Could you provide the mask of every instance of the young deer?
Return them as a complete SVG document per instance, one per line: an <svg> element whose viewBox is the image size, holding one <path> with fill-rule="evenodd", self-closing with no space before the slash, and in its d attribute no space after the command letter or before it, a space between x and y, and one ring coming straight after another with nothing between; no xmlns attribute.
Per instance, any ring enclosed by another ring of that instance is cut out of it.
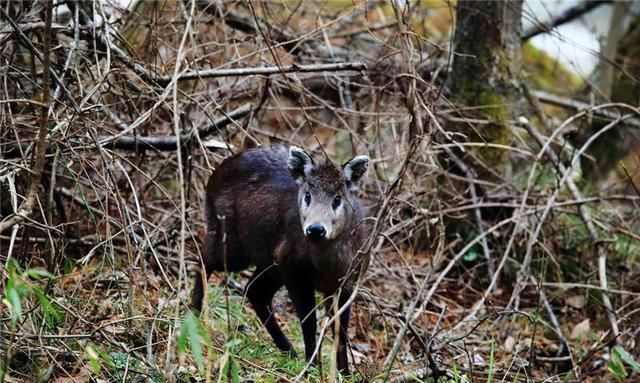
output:
<svg viewBox="0 0 640 383"><path fill-rule="evenodd" d="M252 149L225 159L212 175L207 183L206 212L208 230L201 253L205 272L196 277L192 298L192 307L200 312L206 281L213 271L235 272L255 265L255 270L245 289L245 293L256 313L280 350L296 355L293 347L279 326L272 309L272 297L284 284L295 307L303 332L306 360L310 360L315 350L317 322L315 310L315 290L331 297L341 287L338 303L340 308L345 304L351 292L351 283L344 278L366 236L362 223L363 216L356 194L358 183L368 168L368 156L356 156L340 167L327 160L318 164L303 150L293 146L288 150L281 145L269 148ZM347 334L350 312L348 307L341 315L337 364L342 373L348 373L347 350Z"/></svg>

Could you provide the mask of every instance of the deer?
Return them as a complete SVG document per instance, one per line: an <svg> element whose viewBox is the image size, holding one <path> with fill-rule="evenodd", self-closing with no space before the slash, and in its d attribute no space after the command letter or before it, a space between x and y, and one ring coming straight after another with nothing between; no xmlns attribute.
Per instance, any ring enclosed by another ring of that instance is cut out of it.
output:
<svg viewBox="0 0 640 383"><path fill-rule="evenodd" d="M278 348L292 357L297 355L292 344L282 331L273 312L272 301L276 292L284 285L293 304L302 329L306 361L311 365L317 365L316 344L317 319L316 314L315 291L324 294L329 303L337 295L338 307L344 308L339 317L339 330L336 360L338 370L344 375L348 375L348 329L351 308L348 303L354 284L353 278L346 278L357 253L366 238L366 230L363 224L364 215L357 197L358 187L368 167L369 159L366 155L357 155L339 167L328 158L318 163L300 147L276 145L265 148L253 148L226 158L211 175L206 185L205 212L207 231L201 250L201 271L196 277L191 306L198 314L201 310L207 280L213 272L238 272L254 266L255 270L244 288L244 294Z"/></svg>

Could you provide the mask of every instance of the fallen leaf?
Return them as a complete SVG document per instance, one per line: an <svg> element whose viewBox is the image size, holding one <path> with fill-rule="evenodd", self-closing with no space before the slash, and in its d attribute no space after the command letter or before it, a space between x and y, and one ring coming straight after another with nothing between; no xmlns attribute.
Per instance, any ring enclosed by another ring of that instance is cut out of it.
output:
<svg viewBox="0 0 640 383"><path fill-rule="evenodd" d="M88 368L82 367L79 372L75 375L70 377L69 376L59 377L52 381L54 383L83 383L91 381L91 373Z"/></svg>
<svg viewBox="0 0 640 383"><path fill-rule="evenodd" d="M575 325L570 335L570 339L576 339L581 338L588 334L590 330L590 322L588 318Z"/></svg>
<svg viewBox="0 0 640 383"><path fill-rule="evenodd" d="M516 342L515 338L512 336L508 336L505 340L503 347L508 352L512 352L514 349Z"/></svg>
<svg viewBox="0 0 640 383"><path fill-rule="evenodd" d="M228 149L226 148L233 149L233 145L228 144L219 140L213 139L214 138L203 141L203 145L206 147L212 149L216 148L221 149Z"/></svg>
<svg viewBox="0 0 640 383"><path fill-rule="evenodd" d="M358 365L365 363L369 363L372 361L366 355L354 349L353 348L349 354L350 358L351 359L353 364Z"/></svg>
<svg viewBox="0 0 640 383"><path fill-rule="evenodd" d="M110 325L103 326L103 330L107 333L111 334L112 335L120 335L125 334L127 330L124 326L120 325Z"/></svg>
<svg viewBox="0 0 640 383"><path fill-rule="evenodd" d="M580 295L581 296L571 296L565 299L565 304L575 309L581 309L583 308L585 304L585 300L584 296Z"/></svg>
<svg viewBox="0 0 640 383"><path fill-rule="evenodd" d="M478 354L474 354L473 357L473 366L480 367L485 367L488 365L487 363L482 356Z"/></svg>

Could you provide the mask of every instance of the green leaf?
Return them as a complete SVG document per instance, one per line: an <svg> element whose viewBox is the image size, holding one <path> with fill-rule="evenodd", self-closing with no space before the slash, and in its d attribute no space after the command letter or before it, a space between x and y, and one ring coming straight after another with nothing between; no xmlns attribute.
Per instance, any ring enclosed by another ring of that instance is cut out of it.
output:
<svg viewBox="0 0 640 383"><path fill-rule="evenodd" d="M14 275L21 273L20 265L18 263L15 259L11 259L7 266L7 270L10 272L8 273Z"/></svg>
<svg viewBox="0 0 640 383"><path fill-rule="evenodd" d="M34 279L39 280L43 278L51 279L55 276L48 271L44 269L29 269L28 268L27 273L30 277Z"/></svg>
<svg viewBox="0 0 640 383"><path fill-rule="evenodd" d="M234 383L240 383L239 367L232 354L226 352L221 360L221 375L226 381Z"/></svg>
<svg viewBox="0 0 640 383"><path fill-rule="evenodd" d="M228 349L229 350L242 343L242 340L238 338L236 338L229 340L226 344L226 349Z"/></svg>
<svg viewBox="0 0 640 383"><path fill-rule="evenodd" d="M99 347L94 345L94 349L95 351L103 362L104 363L111 368L113 368L116 366L110 354L106 352L101 348Z"/></svg>
<svg viewBox="0 0 640 383"><path fill-rule="evenodd" d="M619 345L613 346L612 354L616 354L619 359L627 364L636 372L640 373L640 363L637 362L632 355Z"/></svg>
<svg viewBox="0 0 640 383"><path fill-rule="evenodd" d="M492 337L491 343L490 356L489 365L489 369L487 381L489 383L493 382L492 381L493 375L495 367L494 353L495 351L495 341Z"/></svg>
<svg viewBox="0 0 640 383"><path fill-rule="evenodd" d="M46 323L50 328L55 327L61 318L61 314L59 312L51 302L40 288L34 287L34 291L40 303L40 310L44 317Z"/></svg>
<svg viewBox="0 0 640 383"><path fill-rule="evenodd" d="M457 363L456 365L455 360L454 358L452 361L453 367L452 365L453 372L453 376L455 383L458 383L459 381L459 375L457 367Z"/></svg>
<svg viewBox="0 0 640 383"><path fill-rule="evenodd" d="M7 292L8 303L9 302L11 306L11 314L12 320L14 324L22 317L22 308L18 291L18 289L14 288L10 288Z"/></svg>
<svg viewBox="0 0 640 383"><path fill-rule="evenodd" d="M189 312L181 325L177 348L179 354L184 353L189 345L195 357L199 369L204 369L203 345L208 346L210 343L207 333L197 317L193 312Z"/></svg>
<svg viewBox="0 0 640 383"><path fill-rule="evenodd" d="M85 348L86 358L89 362L94 374L98 374L100 371L99 356L97 352L95 350L92 345L87 345Z"/></svg>
<svg viewBox="0 0 640 383"><path fill-rule="evenodd" d="M612 351L610 360L608 365L608 369L615 379L619 382L625 381L627 374L624 367L620 354L617 350L617 345Z"/></svg>
<svg viewBox="0 0 640 383"><path fill-rule="evenodd" d="M467 251L463 257L463 260L466 262L472 262L476 261L479 255L477 251L474 249L469 249L471 250Z"/></svg>

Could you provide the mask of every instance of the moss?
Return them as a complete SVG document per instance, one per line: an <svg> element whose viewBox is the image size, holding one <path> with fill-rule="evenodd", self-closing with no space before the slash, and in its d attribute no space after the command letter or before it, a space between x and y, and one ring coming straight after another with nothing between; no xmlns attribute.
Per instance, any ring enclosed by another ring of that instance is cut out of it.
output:
<svg viewBox="0 0 640 383"><path fill-rule="evenodd" d="M505 124L509 116L509 112L506 106L505 101L502 96L497 93L487 91L478 95L476 102L476 106L482 107L481 112L488 119L502 125Z"/></svg>
<svg viewBox="0 0 640 383"><path fill-rule="evenodd" d="M577 89L582 83L581 79L556 60L530 43L523 45L522 54L523 71L526 79L532 82L534 88L556 93L568 94Z"/></svg>
<svg viewBox="0 0 640 383"><path fill-rule="evenodd" d="M459 124L460 128L467 136L470 142L483 142L502 145L508 144L509 140L509 132L507 128L507 124L510 118L509 103L498 91L494 91L487 89L487 83L480 85L476 79L468 77L459 81L457 92L471 98L462 102L477 109L475 117L489 120L488 124L473 128L466 124ZM494 147L484 146L479 148L475 151L482 161L496 168L500 168L505 159L506 151Z"/></svg>
<svg viewBox="0 0 640 383"><path fill-rule="evenodd" d="M477 153L482 160L488 165L497 168L501 168L506 154L505 150L494 147L484 146L477 149ZM489 124L483 131L483 137L486 142L491 143L504 145L508 143L509 137L508 132L503 125L493 124Z"/></svg>
<svg viewBox="0 0 640 383"><path fill-rule="evenodd" d="M469 141L504 145L509 142L510 135L507 125L513 114L517 113L518 95L517 82L521 63L519 42L504 42L509 35L481 17L473 27L474 31L461 33L460 28L456 34L459 45L457 50L466 54L455 57L450 86L454 101L458 104L474 108L464 112L467 117L488 120L488 124L472 127L468 124L458 124L456 128L467 135ZM476 155L489 166L501 173L507 152L499 148L484 146L474 150ZM469 39L468 33L477 33L477 39Z"/></svg>
<svg viewBox="0 0 640 383"><path fill-rule="evenodd" d="M491 122L477 132L472 130L467 132L470 140L474 141L505 145L509 143L509 133L506 127L507 122L509 118L509 111L502 96L496 93L485 91L477 96L474 104L479 108L480 117L487 119ZM500 167L503 162L506 152L498 148L486 146L477 149L476 154L486 163L491 166Z"/></svg>

